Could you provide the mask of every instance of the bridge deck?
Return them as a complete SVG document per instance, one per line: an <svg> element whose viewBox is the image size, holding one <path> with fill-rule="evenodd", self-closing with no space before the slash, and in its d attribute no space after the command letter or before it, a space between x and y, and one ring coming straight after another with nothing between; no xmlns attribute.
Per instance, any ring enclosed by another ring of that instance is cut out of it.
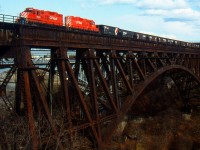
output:
<svg viewBox="0 0 200 150"><path fill-rule="evenodd" d="M141 40L126 38L122 38L114 36L102 35L98 33L89 32L77 30L72 30L61 27L42 26L34 25L26 25L11 23L0 22L0 46L11 46L15 45L35 47L53 48L58 47L66 47L70 49L76 49L80 48L82 49L86 49L90 48L98 50L111 50L132 51L161 52L165 52L195 54L199 53L200 48L195 48L184 46L179 46L167 43L160 43L151 41Z"/></svg>

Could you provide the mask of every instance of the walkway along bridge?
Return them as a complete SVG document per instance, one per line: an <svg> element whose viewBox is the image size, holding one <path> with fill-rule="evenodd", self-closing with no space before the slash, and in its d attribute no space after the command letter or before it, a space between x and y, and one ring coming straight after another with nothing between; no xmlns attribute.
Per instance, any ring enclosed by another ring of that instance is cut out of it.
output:
<svg viewBox="0 0 200 150"><path fill-rule="evenodd" d="M10 16L11 20L0 22L0 55L1 59L14 58L14 64L0 64L1 68L10 68L6 76L1 85L1 96L6 95L6 86L14 73L17 73L17 78L14 103L13 108L14 114L20 116L26 116L31 140L31 145L33 149L37 149L48 143L57 142L59 149L64 149L65 145L64 137L69 137L69 142L72 141L75 134L84 134L94 141L92 142L100 148L104 147L112 138L112 134L120 123L131 109L137 99L148 85L158 78L170 77L179 89L185 105L185 110L193 104L191 90L199 90L200 86L200 48L195 48L184 46L176 46L165 43L149 42L151 41L115 37L96 33L73 30L67 30L61 27L31 25L27 25L15 23L15 19ZM50 58L45 69L35 66L31 58L31 48L41 48L50 49ZM60 86L55 88L55 77L57 71L58 72ZM69 50L74 51L75 57L73 58L68 57ZM40 137L43 132L53 139L48 141L48 137ZM79 74L83 74L85 78L84 82L79 79ZM56 95L54 91L58 87L61 92ZM74 61L73 66L70 62L71 58ZM43 128L39 126L39 124L43 124ZM200 104L195 101L195 105ZM48 128L48 133L44 130ZM4 144L5 148L8 145Z"/></svg>

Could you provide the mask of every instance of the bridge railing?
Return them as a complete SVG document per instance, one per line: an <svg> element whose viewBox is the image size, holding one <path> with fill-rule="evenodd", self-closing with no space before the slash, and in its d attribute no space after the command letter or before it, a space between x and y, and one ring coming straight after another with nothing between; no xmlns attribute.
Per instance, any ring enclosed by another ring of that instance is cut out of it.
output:
<svg viewBox="0 0 200 150"><path fill-rule="evenodd" d="M17 16L13 16L9 15L0 14L0 22L7 23L16 23L16 21L18 17Z"/></svg>

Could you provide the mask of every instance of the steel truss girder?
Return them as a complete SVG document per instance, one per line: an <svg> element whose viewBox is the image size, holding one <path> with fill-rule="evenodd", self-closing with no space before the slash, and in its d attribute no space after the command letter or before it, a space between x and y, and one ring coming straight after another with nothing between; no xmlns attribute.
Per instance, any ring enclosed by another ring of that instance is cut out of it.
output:
<svg viewBox="0 0 200 150"><path fill-rule="evenodd" d="M66 132L68 132L70 136L74 136L71 134L76 131L89 129L93 133L92 135L99 146L103 145L108 142L114 130L134 103L134 102L146 87L158 77L168 72L166 75L173 74L175 78L177 72L181 72L181 76L185 75L185 72L191 76L186 77L188 83L199 82L199 65L200 67L199 55L189 55L185 54L181 55L169 53L162 53L134 51L105 50L89 49L76 49L75 68L70 63L70 59L67 55L68 51L68 47L59 47L51 50L52 55L51 56L48 87L49 93L46 93L40 83L36 72L37 68L34 67L31 61L30 51L30 47L20 47L18 53L16 66L18 70L18 79L16 89L16 103L17 111L20 115L20 108L19 103L23 103L26 104L26 111L28 115L30 131L34 148L37 149L38 145L39 145L36 130L34 125L34 121L38 121L33 117L33 114L44 113L49 122L54 134L58 136L58 130L54 123L52 118L55 114L51 114L49 103L48 95L52 91L49 89L54 89L53 86L56 69L57 67L59 74L59 78L64 102L66 125ZM81 90L78 77L81 72L86 76L86 87L90 91L85 93ZM82 117L78 119L72 115L76 113L75 109L77 105L78 113L82 112ZM53 102L59 103L59 99L53 99ZM74 95L76 95L76 104L74 104ZM60 142L60 147L63 148L58 137L58 142ZM189 89L189 85L186 85L187 89ZM80 71L81 67L84 71ZM35 100L37 104L34 103Z"/></svg>
<svg viewBox="0 0 200 150"><path fill-rule="evenodd" d="M43 111L47 118L52 128L54 134L57 136L58 133L53 122L47 103L46 97L42 87L41 86L38 79L37 74L35 71L36 68L32 65L31 59L30 48L28 47L21 47L18 49L17 66L18 70L17 77L17 86L18 84L16 91L16 104L17 114L22 115L21 110L20 103L24 103L25 107L25 110L27 110L26 114L28 119L29 124L29 128L32 141L33 149L37 150L39 145L38 136L35 127L35 120L34 116L35 112L33 108L36 107L35 108L41 105L43 109ZM38 96L40 101L37 101L37 99L33 100L33 96L34 96L36 92L37 94L36 98ZM34 103L35 100L37 104L33 107ZM62 149L62 145L60 144L60 148ZM39 111L42 108L38 108ZM58 138L58 142L60 143Z"/></svg>

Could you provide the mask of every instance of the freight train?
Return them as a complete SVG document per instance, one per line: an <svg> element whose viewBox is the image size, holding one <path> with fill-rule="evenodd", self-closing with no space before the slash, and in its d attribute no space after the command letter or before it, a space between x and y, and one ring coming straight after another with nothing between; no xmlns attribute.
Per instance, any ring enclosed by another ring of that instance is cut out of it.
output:
<svg viewBox="0 0 200 150"><path fill-rule="evenodd" d="M121 29L117 27L114 27L106 25L96 25L94 21L89 19L79 17L71 16L65 16L63 19L63 15L56 12L42 10L31 8L27 8L22 12L21 12L19 17L16 21L25 24L39 24L48 25L59 26L63 26L67 28L74 29L83 30L87 32L93 32L105 35L113 36L132 39L137 40L141 40L149 42L166 44L169 45L181 46L185 47L200 48L200 45L195 43L186 42L177 40L170 39L152 35L136 32ZM64 18L64 22L63 24L63 20Z"/></svg>

